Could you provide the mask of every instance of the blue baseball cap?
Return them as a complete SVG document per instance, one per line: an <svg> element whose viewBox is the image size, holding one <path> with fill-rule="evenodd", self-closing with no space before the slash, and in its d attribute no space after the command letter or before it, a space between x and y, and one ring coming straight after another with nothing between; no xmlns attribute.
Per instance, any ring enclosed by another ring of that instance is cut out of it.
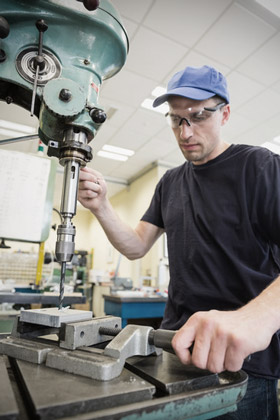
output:
<svg viewBox="0 0 280 420"><path fill-rule="evenodd" d="M200 101L208 99L216 95L218 95L224 99L229 104L229 96L226 79L220 72L213 68L205 65L201 67L191 67L189 66L174 75L169 82L167 88L167 92L154 100L153 107L157 107L166 101L172 95L180 96Z"/></svg>

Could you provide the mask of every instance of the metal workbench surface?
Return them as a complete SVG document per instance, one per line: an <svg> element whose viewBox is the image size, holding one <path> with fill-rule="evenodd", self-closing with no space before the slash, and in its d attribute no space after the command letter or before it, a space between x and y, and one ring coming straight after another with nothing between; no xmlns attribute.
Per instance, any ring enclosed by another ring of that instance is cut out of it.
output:
<svg viewBox="0 0 280 420"><path fill-rule="evenodd" d="M153 303L162 302L167 302L167 297L159 296L153 296L141 297L137 296L135 297L131 296L127 297L111 295L103 294L103 298L106 300L115 302L120 303L124 302L125 303L129 303L129 302L133 303L138 302L151 302L149 303L155 302Z"/></svg>
<svg viewBox="0 0 280 420"><path fill-rule="evenodd" d="M63 372L50 368L44 365L38 365L0 355L0 419L11 420L17 419L24 420L42 419L97 420L166 420L209 419L236 409L236 403L245 395L247 383L247 375L241 371L237 373L225 373L217 375L188 366L183 366L175 355L164 352L162 356L134 357L129 359L119 377L109 381L100 381Z"/></svg>
<svg viewBox="0 0 280 420"><path fill-rule="evenodd" d="M54 305L58 304L59 295L57 294L54 295L38 293L23 293L19 292L9 293L0 293L0 303L28 304L38 303L39 304ZM79 295L64 295L63 305L68 305L76 303L77 304L82 304L86 302L86 297L82 295L78 296Z"/></svg>

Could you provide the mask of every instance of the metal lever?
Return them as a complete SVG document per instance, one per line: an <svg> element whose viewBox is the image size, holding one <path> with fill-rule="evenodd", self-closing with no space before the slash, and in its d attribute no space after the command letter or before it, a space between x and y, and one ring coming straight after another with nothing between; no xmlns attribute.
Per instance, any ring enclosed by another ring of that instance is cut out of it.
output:
<svg viewBox="0 0 280 420"><path fill-rule="evenodd" d="M177 331L166 330L160 329L157 330L151 329L148 335L148 341L149 345L152 345L165 351L170 353L175 354L174 350L171 343L173 338ZM114 336L118 335L123 329L117 329L102 327L99 328L99 333L103 335ZM243 360L250 363L251 358L251 354ZM190 353L192 354L194 346L194 342L189 348Z"/></svg>
<svg viewBox="0 0 280 420"><path fill-rule="evenodd" d="M35 76L32 95L31 108L31 116L35 115L34 114L35 101L39 71L44 69L45 65L44 60L42 53L43 47L43 34L48 28L48 24L47 26L46 22L42 19L36 21L36 26L39 32L39 34L38 55L34 58L34 66L36 71Z"/></svg>

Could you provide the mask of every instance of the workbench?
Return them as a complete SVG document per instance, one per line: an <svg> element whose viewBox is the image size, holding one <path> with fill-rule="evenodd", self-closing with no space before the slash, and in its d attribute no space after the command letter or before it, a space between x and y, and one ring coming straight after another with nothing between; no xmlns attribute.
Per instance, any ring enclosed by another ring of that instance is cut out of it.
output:
<svg viewBox="0 0 280 420"><path fill-rule="evenodd" d="M159 296L143 297L123 297L111 295L103 295L104 301L104 311L106 315L111 315L118 316L122 318L122 327L126 326L129 319L161 318L163 317L167 298Z"/></svg>

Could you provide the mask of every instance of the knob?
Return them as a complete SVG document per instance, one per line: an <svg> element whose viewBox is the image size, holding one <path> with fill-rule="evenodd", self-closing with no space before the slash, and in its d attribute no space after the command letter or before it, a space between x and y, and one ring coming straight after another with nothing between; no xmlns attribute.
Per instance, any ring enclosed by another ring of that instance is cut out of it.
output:
<svg viewBox="0 0 280 420"><path fill-rule="evenodd" d="M59 99L65 102L69 102L72 98L72 94L70 90L65 88L61 89L61 90L59 94Z"/></svg>
<svg viewBox="0 0 280 420"><path fill-rule="evenodd" d="M84 6L87 10L92 11L97 9L99 5L99 0L83 0L83 2Z"/></svg>
<svg viewBox="0 0 280 420"><path fill-rule="evenodd" d="M10 30L9 24L5 18L1 16L0 17L0 38L2 39L6 38L9 34Z"/></svg>
<svg viewBox="0 0 280 420"><path fill-rule="evenodd" d="M104 123L107 117L106 113L102 110L97 108L92 108L89 113L90 116L93 121L94 122L99 124Z"/></svg>
<svg viewBox="0 0 280 420"><path fill-rule="evenodd" d="M44 32L48 29L48 25L47 24L43 19L38 19L40 20L37 20L35 24L39 32Z"/></svg>

